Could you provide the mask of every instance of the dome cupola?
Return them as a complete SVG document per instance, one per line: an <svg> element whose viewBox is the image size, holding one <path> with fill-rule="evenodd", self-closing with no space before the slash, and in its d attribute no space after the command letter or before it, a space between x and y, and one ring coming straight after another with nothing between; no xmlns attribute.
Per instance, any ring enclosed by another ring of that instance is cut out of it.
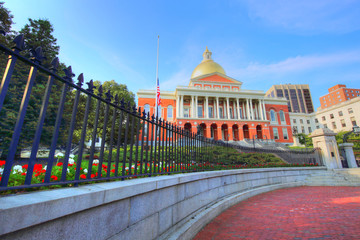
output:
<svg viewBox="0 0 360 240"><path fill-rule="evenodd" d="M203 59L201 63L193 70L191 77L191 79L193 79L200 76L212 73L220 73L226 75L224 69L217 63L213 61L211 57L212 53L212 52L209 51L207 47L203 54Z"/></svg>

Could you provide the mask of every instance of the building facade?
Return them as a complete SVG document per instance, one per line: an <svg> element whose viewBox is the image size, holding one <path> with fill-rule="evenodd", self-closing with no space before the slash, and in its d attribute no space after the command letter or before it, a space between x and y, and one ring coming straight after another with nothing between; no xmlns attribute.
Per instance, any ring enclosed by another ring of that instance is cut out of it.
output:
<svg viewBox="0 0 360 240"><path fill-rule="evenodd" d="M360 89L346 88L346 85L340 84L338 84L328 89L329 93L319 98L321 106L320 107L321 109L325 109L352 99L360 96Z"/></svg>
<svg viewBox="0 0 360 240"><path fill-rule="evenodd" d="M161 94L162 103L158 110L164 120L171 122L191 132L196 132L199 125L204 136L218 140L231 141L237 141L245 139L261 139L272 140L283 143L292 143L292 137L291 126L287 102L286 98L274 98L266 97L264 91L250 90L243 90L241 82L226 75L224 69L217 63L212 60L212 53L206 48L204 53L202 62L194 69L188 86L180 86L176 87L175 91L162 91ZM142 108L151 115L155 113L155 90L140 90L137 92L138 100L138 106Z"/></svg>
<svg viewBox="0 0 360 240"><path fill-rule="evenodd" d="M269 97L281 98L285 97L288 101L288 108L289 112L298 113L310 113L314 112L314 109L310 89L308 84L283 84L279 85L274 85L266 92L266 96Z"/></svg>
<svg viewBox="0 0 360 240"><path fill-rule="evenodd" d="M360 124L360 97L356 97L346 101L324 109L319 109L316 113L315 120L319 122L321 128L328 128L335 132L346 131L351 131L353 126Z"/></svg>

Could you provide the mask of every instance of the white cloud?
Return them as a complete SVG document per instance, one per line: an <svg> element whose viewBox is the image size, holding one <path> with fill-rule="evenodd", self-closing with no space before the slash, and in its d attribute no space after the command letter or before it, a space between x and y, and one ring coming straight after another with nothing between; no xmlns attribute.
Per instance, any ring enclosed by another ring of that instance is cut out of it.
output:
<svg viewBox="0 0 360 240"><path fill-rule="evenodd" d="M360 62L360 53L359 49L354 51L324 55L299 56L292 57L276 63L267 64L255 63L250 63L246 68L234 69L229 69L228 75L240 79L255 79L255 81L263 81L264 77L274 76L291 75L325 68L341 66L345 64L349 64L357 62Z"/></svg>
<svg viewBox="0 0 360 240"><path fill-rule="evenodd" d="M355 31L360 29L360 2L356 0L302 0L274 0L270 1L266 0L244 0L248 8L249 16L254 20L259 20L268 25L278 27L298 33L318 33L322 32L339 33L345 33Z"/></svg>

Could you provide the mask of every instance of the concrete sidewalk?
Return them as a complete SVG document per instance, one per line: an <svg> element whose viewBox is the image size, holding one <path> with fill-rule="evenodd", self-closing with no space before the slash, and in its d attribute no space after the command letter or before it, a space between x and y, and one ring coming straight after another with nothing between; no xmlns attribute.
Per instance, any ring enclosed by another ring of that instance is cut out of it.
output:
<svg viewBox="0 0 360 240"><path fill-rule="evenodd" d="M306 186L277 190L252 197L228 209L217 217L196 235L195 239L199 240L222 239L220 240L235 239L334 239L360 239L360 187L314 187Z"/></svg>

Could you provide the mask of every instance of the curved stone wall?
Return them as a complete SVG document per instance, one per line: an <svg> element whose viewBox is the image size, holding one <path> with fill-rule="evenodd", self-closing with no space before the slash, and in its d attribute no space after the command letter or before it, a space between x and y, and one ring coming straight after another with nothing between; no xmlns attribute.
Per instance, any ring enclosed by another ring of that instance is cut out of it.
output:
<svg viewBox="0 0 360 240"><path fill-rule="evenodd" d="M7 239L148 239L189 239L213 218L227 208L251 196L279 188L298 186L303 185L306 178L311 175L326 171L325 167L302 168L269 168L203 172L132 180L88 185L75 188L68 188L38 192L0 198L0 239Z"/></svg>

